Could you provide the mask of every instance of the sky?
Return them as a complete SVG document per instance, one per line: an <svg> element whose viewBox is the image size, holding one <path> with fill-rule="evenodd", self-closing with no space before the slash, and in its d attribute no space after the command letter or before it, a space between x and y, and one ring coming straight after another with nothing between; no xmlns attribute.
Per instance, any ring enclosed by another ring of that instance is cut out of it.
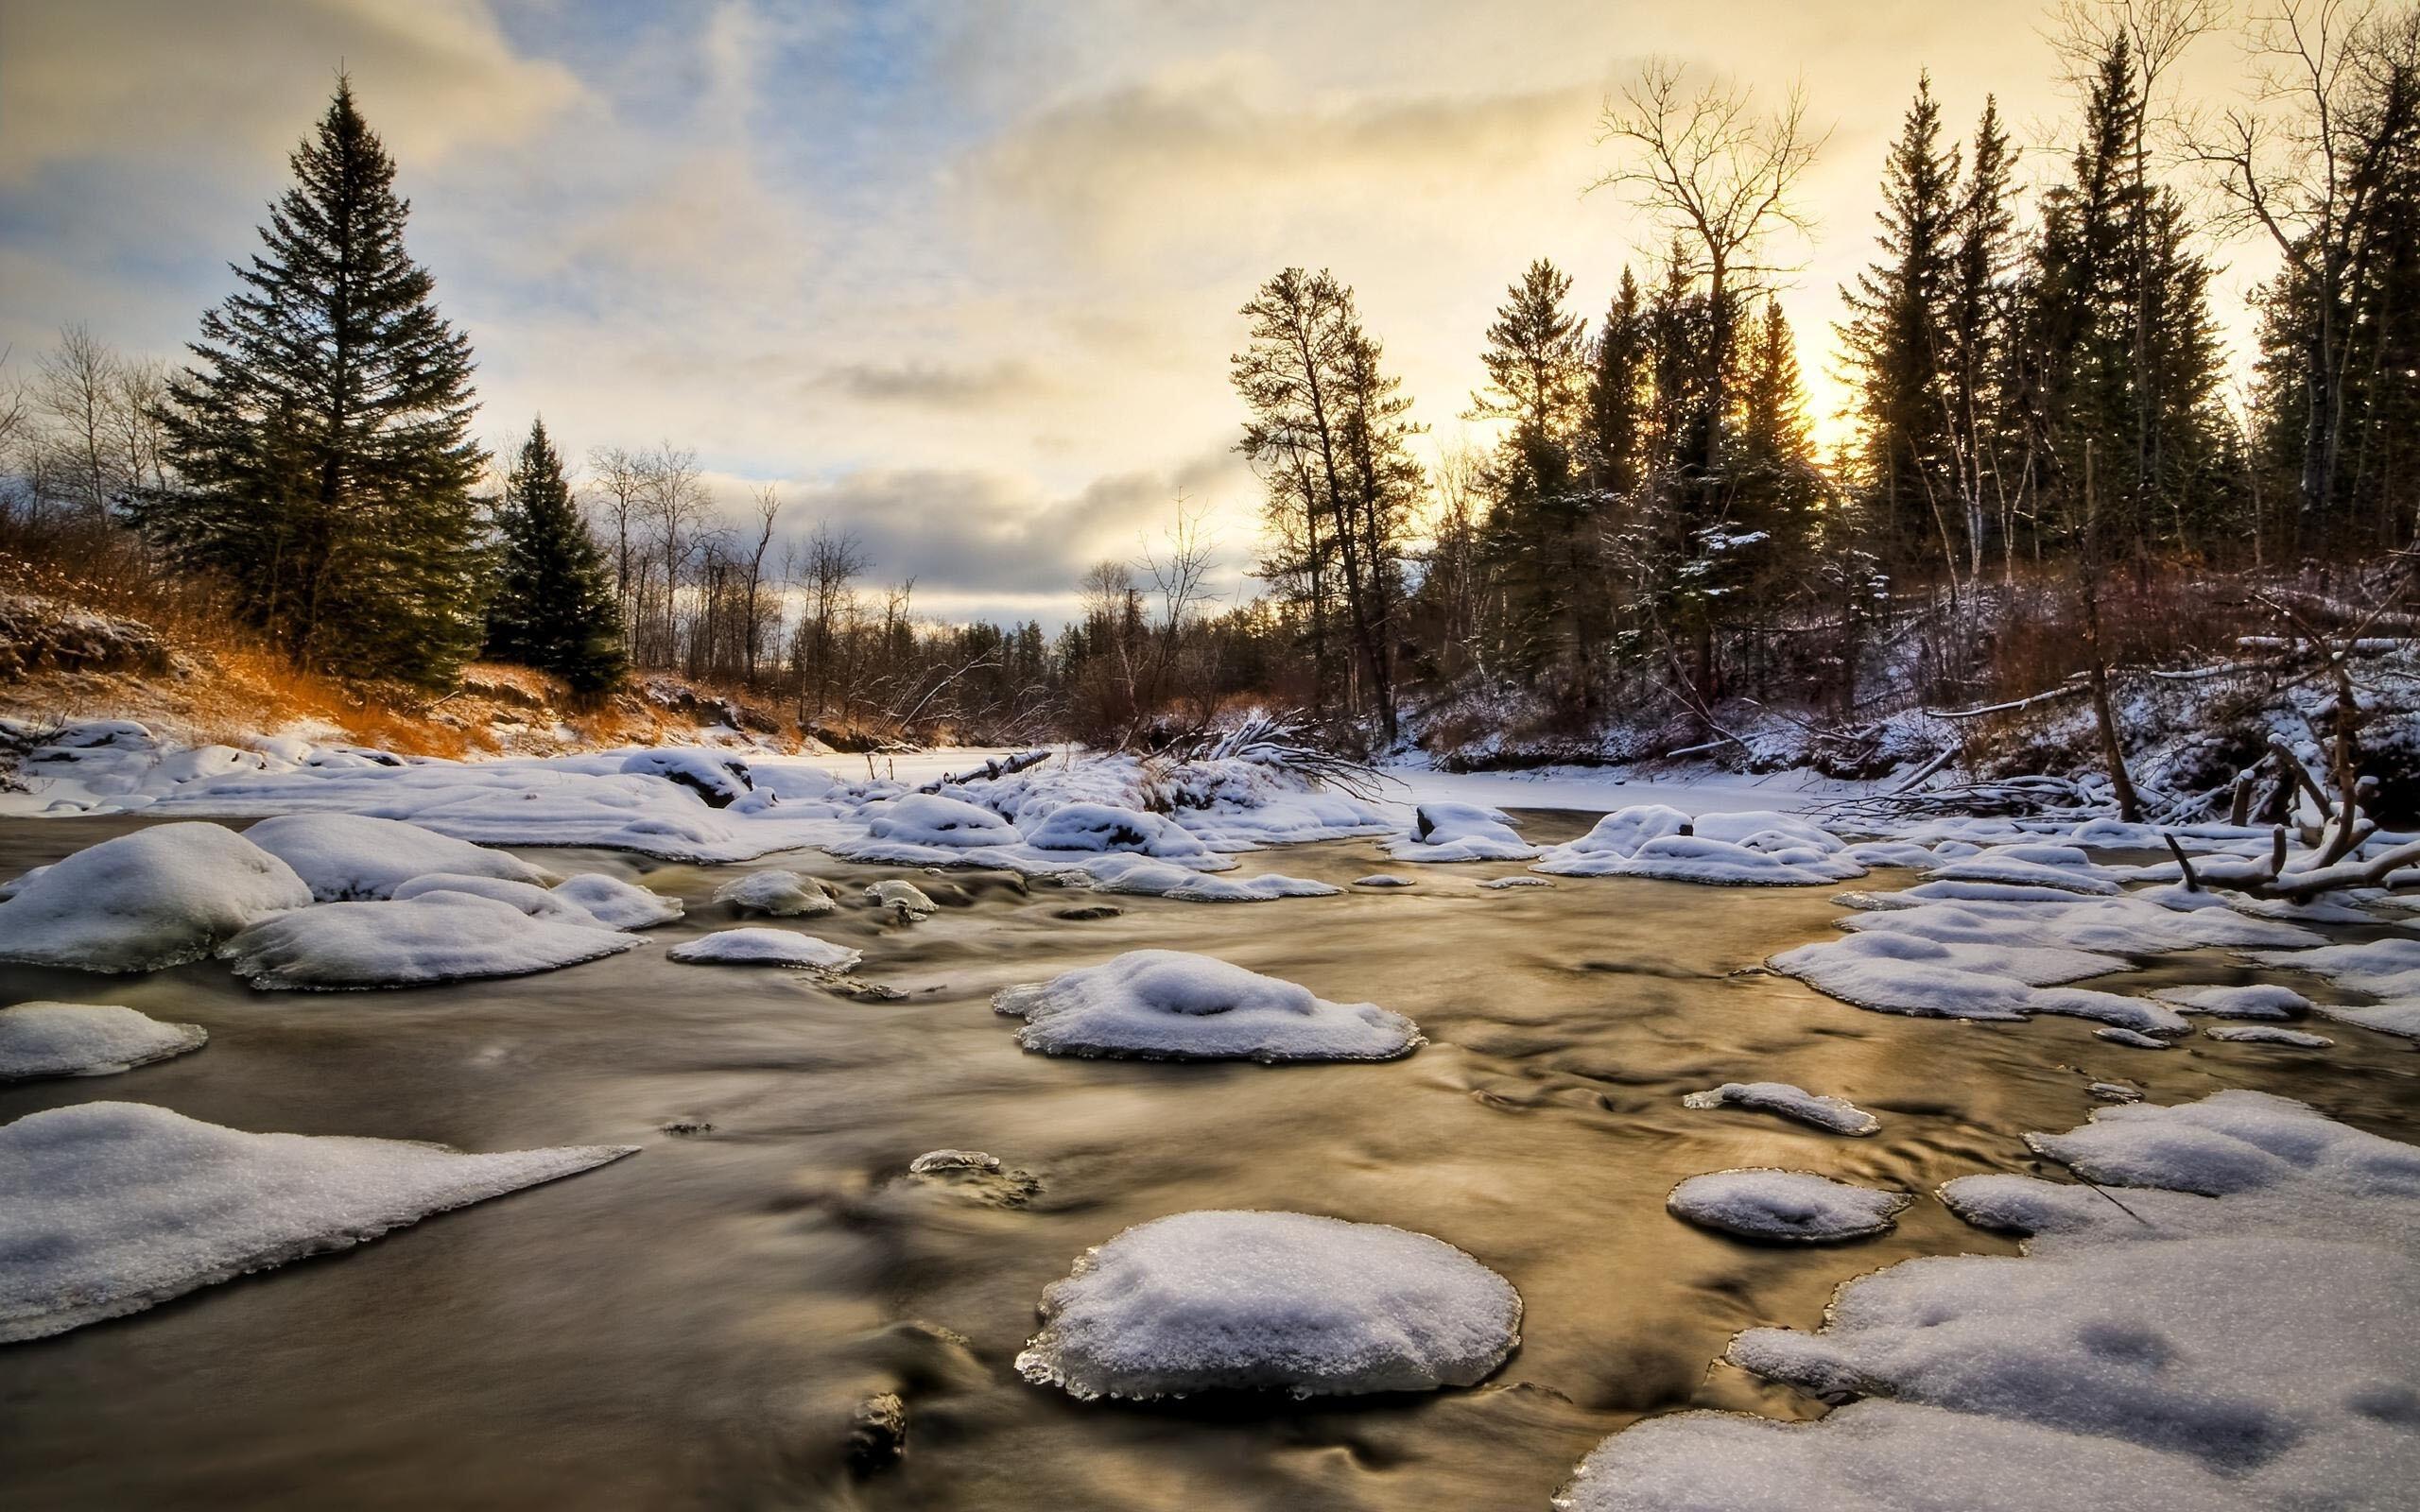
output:
<svg viewBox="0 0 2420 1512"><path fill-rule="evenodd" d="M1065 616L1090 563L1135 557L1164 539L1180 491L1218 541L1222 593L1250 593L1259 490L1233 448L1241 420L1226 373L1253 287L1284 266L1328 267L1351 285L1437 447L1465 439L1483 332L1508 283L1542 255L1574 275L1577 305L1599 313L1627 262L1652 257L1666 232L1615 190L1586 190L1616 162L1598 125L1608 94L1651 56L1732 77L1770 102L1798 84L1827 140L1802 195L1816 232L1782 249L1799 270L1784 289L1821 435L1839 435L1838 289L1871 255L1878 167L1924 68L1961 136L1992 92L2028 146L2026 177L2054 169L2066 106L2040 5L2015 0L1338 0L805 3L611 0L0 0L0 335L18 372L71 321L130 352L173 357L217 300L343 68L414 204L406 242L478 352L482 438L500 451L539 413L568 455L604 444L693 447L735 522L757 485L779 488L785 535L825 523L859 536L881 580L914 579L916 607L940 618ZM2178 77L2188 103L2231 103L2246 73L2235 38L2204 38ZM2216 315L2238 341L2251 329L2242 296L2274 263L2245 242L2217 247Z"/></svg>

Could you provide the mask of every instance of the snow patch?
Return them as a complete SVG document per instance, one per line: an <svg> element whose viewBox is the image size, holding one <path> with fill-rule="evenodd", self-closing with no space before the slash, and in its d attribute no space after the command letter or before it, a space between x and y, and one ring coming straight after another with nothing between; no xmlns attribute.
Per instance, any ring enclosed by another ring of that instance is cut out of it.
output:
<svg viewBox="0 0 2420 1512"><path fill-rule="evenodd" d="M31 1002L0 1008L0 1082L34 1078L111 1074L200 1049L209 1037L199 1025L163 1022L123 1005Z"/></svg>
<svg viewBox="0 0 2420 1512"><path fill-rule="evenodd" d="M1017 1036L1023 1048L1046 1054L1184 1059L1213 1058L1370 1060L1399 1057L1425 1042L1412 1021L1372 1004L1340 1005L1319 999L1303 987L1203 955L1163 950L1130 951L1101 965L1066 971L1046 983L1011 987L994 995L995 1011L1028 1021Z"/></svg>
<svg viewBox="0 0 2420 1512"><path fill-rule="evenodd" d="M1841 1097L1812 1094L1792 1084L1767 1081L1749 1083L1730 1082L1710 1090L1685 1094L1683 1106L1700 1110L1730 1107L1772 1113L1836 1133L1852 1136L1867 1136L1878 1131L1881 1121Z"/></svg>
<svg viewBox="0 0 2420 1512"><path fill-rule="evenodd" d="M1744 1237L1789 1243L1834 1243L1868 1237L1893 1228L1896 1214L1913 1200L1909 1193L1861 1187L1810 1173L1767 1168L1748 1168L1700 1175L1680 1182L1668 1196L1668 1210L1690 1223Z"/></svg>
<svg viewBox="0 0 2420 1512"><path fill-rule="evenodd" d="M255 925L220 945L216 953L255 988L332 990L409 987L470 979L526 974L578 964L633 948L639 940L594 924L581 925L532 919L507 902L440 889L404 901L337 902L317 905Z"/></svg>
<svg viewBox="0 0 2420 1512"><path fill-rule="evenodd" d="M24 881L15 895L0 904L0 961L108 972L148 971L203 957L220 941L260 920L310 903L312 892L286 863L236 833L216 824L180 823L150 828L87 847Z"/></svg>

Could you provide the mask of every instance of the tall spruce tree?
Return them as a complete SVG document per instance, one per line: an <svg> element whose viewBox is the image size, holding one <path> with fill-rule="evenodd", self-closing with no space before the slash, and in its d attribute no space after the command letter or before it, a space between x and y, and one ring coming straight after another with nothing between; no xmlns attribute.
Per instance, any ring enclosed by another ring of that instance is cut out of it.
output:
<svg viewBox="0 0 2420 1512"><path fill-rule="evenodd" d="M182 486L141 496L131 509L139 527L179 564L214 574L232 587L237 609L303 665L345 676L396 679L425 686L446 686L480 644L485 560L472 489L485 456L470 438L474 404L470 344L434 308L431 275L406 256L402 238L408 204L394 193L394 164L357 111L349 81L341 81L316 132L290 158L297 183L271 205L262 252L233 268L242 287L203 318L192 365L172 379L164 428Z"/></svg>
<svg viewBox="0 0 2420 1512"><path fill-rule="evenodd" d="M494 520L502 541L495 590L487 610L486 652L489 656L535 667L561 677L577 691L591 694L614 684L628 668L619 608L608 567L575 506L560 457L539 419L516 455Z"/></svg>

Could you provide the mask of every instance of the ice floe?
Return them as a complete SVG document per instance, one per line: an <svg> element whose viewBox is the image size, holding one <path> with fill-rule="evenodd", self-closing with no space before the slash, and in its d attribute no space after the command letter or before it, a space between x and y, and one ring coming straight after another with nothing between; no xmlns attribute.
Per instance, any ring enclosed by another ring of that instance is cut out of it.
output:
<svg viewBox="0 0 2420 1512"><path fill-rule="evenodd" d="M1582 838L1548 849L1530 869L1549 875L1641 877L1718 885L1807 885L1840 882L1864 875L1867 868L1850 857L1846 844L1803 817L1764 811L1703 815L1693 820L1669 807L1644 804L1606 815Z"/></svg>
<svg viewBox="0 0 2420 1512"><path fill-rule="evenodd" d="M1046 1289L1041 1305L1043 1327L1015 1363L1028 1381L1060 1386L1080 1399L1182 1396L1211 1390L1284 1389L1299 1397L1425 1390L1475 1384L1496 1369L1517 1343L1522 1303L1512 1284L1457 1247L1429 1236L1385 1226L1292 1212L1213 1211L1182 1213L1132 1228L1080 1258L1070 1277Z"/></svg>
<svg viewBox="0 0 2420 1512"><path fill-rule="evenodd" d="M2268 984L2163 988L2151 993L2153 998L2177 1007L2181 1012L2225 1018L2277 1020L2297 1018L2313 1010L2311 1001L2288 988Z"/></svg>
<svg viewBox="0 0 2420 1512"><path fill-rule="evenodd" d="M552 882L546 872L508 853L444 835L411 823L354 814L315 813L281 816L257 821L244 832L245 838L288 864L321 902L387 899L405 882L430 873L467 875L534 884Z"/></svg>
<svg viewBox="0 0 2420 1512"><path fill-rule="evenodd" d="M2392 937L2360 943L2337 945L2304 951L2261 953L2253 958L2266 964L2310 972L2333 980L2337 985L2384 1000L2373 1005L2311 1004L2313 1012L2342 1022L2406 1038L2420 1039L2420 940Z"/></svg>
<svg viewBox="0 0 2420 1512"><path fill-rule="evenodd" d="M88 1076L113 1074L199 1049L207 1041L207 1033L198 1025L163 1022L123 1005L31 1002L0 1008L0 1081L63 1076Z"/></svg>
<svg viewBox="0 0 2420 1512"><path fill-rule="evenodd" d="M312 892L286 863L228 829L212 823L181 823L152 827L88 847L40 871L0 905L0 961L108 972L147 971L206 956L217 942L259 920L309 903Z"/></svg>
<svg viewBox="0 0 2420 1512"><path fill-rule="evenodd" d="M586 873L568 878L552 889L556 895L578 904L606 927L617 930L639 930L680 919L685 911L683 902L605 874Z"/></svg>
<svg viewBox="0 0 2420 1512"><path fill-rule="evenodd" d="M1772 1113L1839 1134L1857 1136L1872 1135L1881 1127L1879 1119L1838 1096L1813 1094L1792 1084L1764 1081L1750 1083L1729 1082L1710 1090L1685 1094L1683 1106L1703 1110L1728 1107Z"/></svg>
<svg viewBox="0 0 2420 1512"><path fill-rule="evenodd" d="M322 1251L345 1248L432 1214L593 1168L632 1152L630 1146L593 1146L469 1155L429 1144L364 1138L250 1133L202 1123L160 1108L123 1102L92 1102L33 1113L0 1127L0 1211L9 1215L0 1242L0 1343L39 1338L146 1308L205 1286Z"/></svg>
<svg viewBox="0 0 2420 1512"><path fill-rule="evenodd" d="M862 961L861 952L793 931L761 925L721 930L674 946L667 952L668 959L683 963L792 966L837 971L847 971Z"/></svg>
<svg viewBox="0 0 2420 1512"><path fill-rule="evenodd" d="M1496 809L1466 803L1428 802L1416 806L1411 833L1392 839L1385 848L1390 857L1406 862L1435 863L1533 860L1542 853L1539 848L1522 839L1509 816Z"/></svg>
<svg viewBox="0 0 2420 1512"><path fill-rule="evenodd" d="M2184 1034L2189 1025L2173 1008L2147 999L2055 985L2127 969L2126 961L2060 947L1945 943L1915 935L1880 931L1806 946L1771 957L1772 967L1854 1006L1914 1016L2014 1021L2038 1013L2083 1017L2147 1033Z"/></svg>
<svg viewBox="0 0 2420 1512"><path fill-rule="evenodd" d="M739 910L775 917L806 917L829 913L837 906L833 898L817 880L800 873L778 869L765 869L731 879L717 887L713 899Z"/></svg>
<svg viewBox="0 0 2420 1512"><path fill-rule="evenodd" d="M1164 950L1129 952L1100 965L1070 971L1046 983L1008 988L994 995L996 1011L1027 1020L1017 1038L1027 1050L1057 1055L1185 1059L1207 1058L1376 1060L1406 1055L1425 1041L1411 1020L1371 1004L1341 1005L1319 999L1305 988L1204 955Z"/></svg>
<svg viewBox="0 0 2420 1512"><path fill-rule="evenodd" d="M1115 894L1164 897L1185 902L1263 902L1285 898L1334 896L1342 890L1326 883L1276 873L1241 877L1209 874L1150 857L1120 852L1096 856L1054 875L1064 885Z"/></svg>
<svg viewBox="0 0 2420 1512"><path fill-rule="evenodd" d="M1810 1173L1767 1168L1747 1168L1693 1176L1675 1186L1666 1203L1671 1212L1694 1224L1744 1237L1788 1243L1833 1243L1861 1238L1887 1231L1912 1199L1909 1193L1858 1186Z"/></svg>
<svg viewBox="0 0 2420 1512"><path fill-rule="evenodd" d="M2303 1048L2325 1048L2332 1046L2334 1041L2326 1037L2274 1025L2215 1026L2205 1029L2204 1033L2210 1039L2227 1041L2273 1044Z"/></svg>
<svg viewBox="0 0 2420 1512"><path fill-rule="evenodd" d="M576 924L531 918L508 902L458 891L436 890L404 901L334 902L316 905L257 924L219 945L216 954L253 987L265 989L358 989L405 987L536 972L585 962L634 947L639 940L597 924Z"/></svg>

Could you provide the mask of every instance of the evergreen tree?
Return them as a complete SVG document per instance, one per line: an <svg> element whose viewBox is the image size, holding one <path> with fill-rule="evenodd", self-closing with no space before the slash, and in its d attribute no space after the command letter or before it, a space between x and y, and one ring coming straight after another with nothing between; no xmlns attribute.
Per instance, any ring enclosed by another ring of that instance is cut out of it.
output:
<svg viewBox="0 0 2420 1512"><path fill-rule="evenodd" d="M394 163L356 110L349 82L342 80L314 136L291 156L297 183L271 205L262 252L233 269L242 287L203 318L192 365L172 379L164 428L182 485L140 496L130 510L140 527L179 564L214 573L232 587L239 611L304 665L348 676L394 678L427 686L447 685L479 644L484 561L472 487L485 457L469 438L474 405L470 344L436 312L431 275L408 259L401 240L408 205L393 192Z"/></svg>
<svg viewBox="0 0 2420 1512"><path fill-rule="evenodd" d="M612 686L628 669L619 608L606 562L578 511L557 454L540 420L515 457L494 521L502 541L496 586L487 610L486 654L558 675L578 692L591 693Z"/></svg>
<svg viewBox="0 0 2420 1512"><path fill-rule="evenodd" d="M1619 286L1601 325L1592 352L1584 458L1590 484L1600 493L1626 497L1638 487L1648 422L1647 410L1651 397L1646 388L1650 338L1641 292L1632 269L1625 266Z"/></svg>
<svg viewBox="0 0 2420 1512"><path fill-rule="evenodd" d="M1976 130L1967 180L1957 209L1957 236L1945 315L1947 429L1958 493L1965 510L1969 577L1980 577L1990 520L1996 517L2005 564L2013 560L2014 516L2002 462L2014 427L2008 387L2010 378L2011 270L2017 257L2011 178L2016 155L1998 118L1996 98L1988 96Z"/></svg>

